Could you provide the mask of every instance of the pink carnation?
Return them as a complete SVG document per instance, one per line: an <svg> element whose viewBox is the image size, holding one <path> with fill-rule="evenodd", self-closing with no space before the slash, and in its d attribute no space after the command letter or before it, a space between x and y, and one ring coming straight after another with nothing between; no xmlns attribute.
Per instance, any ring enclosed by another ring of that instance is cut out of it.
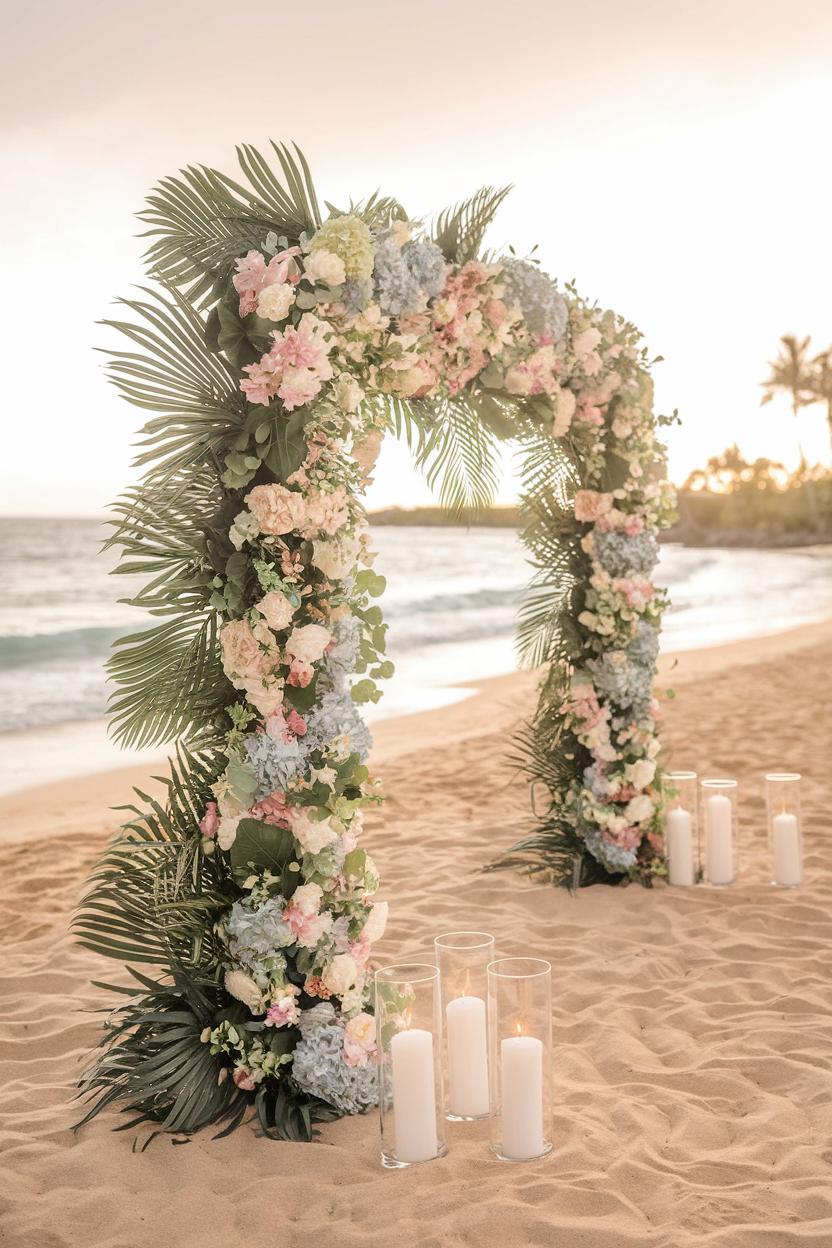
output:
<svg viewBox="0 0 832 1248"><path fill-rule="evenodd" d="M280 1027L297 1023L301 1013L296 1000L299 991L294 985L287 985L280 990L280 996L273 1000L266 1014L265 1021L266 1025Z"/></svg>
<svg viewBox="0 0 832 1248"><path fill-rule="evenodd" d="M239 1067L234 1070L232 1077L235 1084L239 1089L246 1091L254 1091L256 1087L256 1081L251 1071L244 1067Z"/></svg>
<svg viewBox="0 0 832 1248"><path fill-rule="evenodd" d="M215 801L208 802L203 816L199 824L200 830L203 836L209 839L215 839L219 823L219 817L218 808Z"/></svg>
<svg viewBox="0 0 832 1248"><path fill-rule="evenodd" d="M297 274L293 272L293 258L300 253L300 247L292 247L274 256L267 264L263 255L255 250L250 250L245 257L239 258L235 261L236 273L232 280L234 287L240 298L239 312L241 316L246 316L255 311L259 295L265 287L287 281L297 281Z"/></svg>

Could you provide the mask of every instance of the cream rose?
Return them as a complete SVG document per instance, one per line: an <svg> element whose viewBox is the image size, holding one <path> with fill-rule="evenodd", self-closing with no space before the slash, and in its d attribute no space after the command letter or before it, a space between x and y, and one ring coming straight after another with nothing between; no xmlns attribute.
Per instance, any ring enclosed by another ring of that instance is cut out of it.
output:
<svg viewBox="0 0 832 1248"><path fill-rule="evenodd" d="M222 817L219 822L217 837L217 842L220 848L225 851L229 851L232 847L236 838L239 823L243 817L242 813Z"/></svg>
<svg viewBox="0 0 832 1248"><path fill-rule="evenodd" d="M241 511L235 518L229 532L229 539L237 551L241 550L246 541L252 540L259 535L259 526L255 517L248 511Z"/></svg>
<svg viewBox="0 0 832 1248"><path fill-rule="evenodd" d="M361 546L361 537L357 533L349 537L345 537L330 541L316 540L313 544L313 564L331 580L340 580L345 578L355 566Z"/></svg>
<svg viewBox="0 0 832 1248"><path fill-rule="evenodd" d="M573 341L573 350L576 357L580 360L586 359L594 352L601 341L602 334L596 327L589 327L577 335Z"/></svg>
<svg viewBox="0 0 832 1248"><path fill-rule="evenodd" d="M327 628L317 624L307 624L293 629L285 645L285 649L288 654L304 663L313 663L319 660L332 639L332 635Z"/></svg>
<svg viewBox="0 0 832 1248"><path fill-rule="evenodd" d="M355 442L352 448L351 455L361 466L366 476L371 472L378 458L384 436L381 430L373 429L363 438Z"/></svg>
<svg viewBox="0 0 832 1248"><path fill-rule="evenodd" d="M333 253L322 248L308 254L304 261L304 276L313 283L321 281L331 287L341 286L346 281L346 272L343 260Z"/></svg>
<svg viewBox="0 0 832 1248"><path fill-rule="evenodd" d="M639 823L644 821L652 815L654 810L654 806L652 800L645 794L641 794L631 799L625 810L626 819L633 823Z"/></svg>
<svg viewBox="0 0 832 1248"><path fill-rule="evenodd" d="M288 283L279 283L265 287L260 293L257 304L257 315L265 319L277 322L285 320L295 300L295 294L294 287Z"/></svg>
<svg viewBox="0 0 832 1248"><path fill-rule="evenodd" d="M236 688L245 688L249 682L263 679L280 659L275 639L265 622L260 621L252 628L245 619L231 621L222 626L220 637L223 669Z"/></svg>
<svg viewBox="0 0 832 1248"><path fill-rule="evenodd" d="M341 486L328 493L313 492L307 497L305 514L301 528L303 536L309 539L320 533L332 535L347 522L349 515L346 492Z"/></svg>
<svg viewBox="0 0 832 1248"><path fill-rule="evenodd" d="M656 770L655 760L643 759L631 764L627 765L625 769L625 778L635 789L644 789L653 781Z"/></svg>
<svg viewBox="0 0 832 1248"><path fill-rule="evenodd" d="M247 1006L255 1014L263 1013L263 1004L262 993L253 979L241 970L231 970L226 972L224 981L226 990L233 996Z"/></svg>
<svg viewBox="0 0 832 1248"><path fill-rule="evenodd" d="M304 519L304 500L300 494L281 485L273 483L255 486L246 497L245 502L256 519L260 532L271 535L281 535L301 527Z"/></svg>
<svg viewBox="0 0 832 1248"><path fill-rule="evenodd" d="M569 429L576 410L577 402L574 392L569 389L559 388L553 396L553 404L555 412L552 433L555 438L565 436Z"/></svg>
<svg viewBox="0 0 832 1248"><path fill-rule="evenodd" d="M276 631L280 631L286 628L292 620L295 609L289 601L285 594L280 591L269 591L256 605L257 609L265 618L270 628Z"/></svg>
<svg viewBox="0 0 832 1248"><path fill-rule="evenodd" d="M292 834L304 852L313 855L320 853L322 849L334 843L337 839L337 835L326 821L316 822L311 821L304 810L300 818L300 814L292 819Z"/></svg>
<svg viewBox="0 0 832 1248"><path fill-rule="evenodd" d="M357 967L354 959L350 954L342 953L335 956L322 977L325 986L332 994L339 997L350 989L355 982L357 975Z"/></svg>
<svg viewBox="0 0 832 1248"><path fill-rule="evenodd" d="M387 902L378 902L372 906L370 913L361 931L361 939L373 943L382 937L387 924L389 906Z"/></svg>
<svg viewBox="0 0 832 1248"><path fill-rule="evenodd" d="M334 401L340 410L350 414L356 412L365 396L363 390L354 377L347 373L342 373L338 377L331 388L331 394Z"/></svg>

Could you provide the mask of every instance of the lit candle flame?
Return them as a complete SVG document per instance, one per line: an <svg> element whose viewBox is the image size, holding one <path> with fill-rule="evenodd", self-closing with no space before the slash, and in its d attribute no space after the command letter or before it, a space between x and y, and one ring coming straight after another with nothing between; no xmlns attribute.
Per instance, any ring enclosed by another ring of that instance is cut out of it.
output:
<svg viewBox="0 0 832 1248"><path fill-rule="evenodd" d="M522 1024L519 1021L515 1023L516 1028L516 1032L517 1036L522 1036L523 1032Z"/></svg>

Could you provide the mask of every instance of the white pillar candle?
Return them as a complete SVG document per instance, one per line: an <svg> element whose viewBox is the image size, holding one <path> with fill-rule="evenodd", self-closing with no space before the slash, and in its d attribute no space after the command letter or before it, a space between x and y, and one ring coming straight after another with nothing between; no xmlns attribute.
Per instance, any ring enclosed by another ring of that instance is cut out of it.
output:
<svg viewBox="0 0 832 1248"><path fill-rule="evenodd" d="M486 1115L489 1111L489 1093L486 1027L486 1010L484 1000L474 996L462 996L449 1002L446 1008L449 1090L449 1108L451 1113L459 1117L470 1118Z"/></svg>
<svg viewBox="0 0 832 1248"><path fill-rule="evenodd" d="M665 821L666 846L668 862L668 881L671 885L690 886L695 882L692 817L689 811L679 808L667 811Z"/></svg>
<svg viewBox="0 0 832 1248"><path fill-rule="evenodd" d="M772 823L774 855L774 872L775 882L780 885L791 886L800 885L802 876L797 817L793 814L785 812L775 816Z"/></svg>
<svg viewBox="0 0 832 1248"><path fill-rule="evenodd" d="M522 1160L540 1156L544 1150L543 1111L543 1043L535 1037L521 1035L501 1040L501 1090L502 1152L508 1158Z"/></svg>
<svg viewBox="0 0 832 1248"><path fill-rule="evenodd" d="M706 856L708 881L712 884L721 885L732 883L734 873L733 862L732 804L730 798L723 794L716 793L709 796L706 805L707 813Z"/></svg>
<svg viewBox="0 0 832 1248"><path fill-rule="evenodd" d="M433 1047L433 1037L429 1031L415 1028L399 1032L390 1041L396 1159L402 1162L420 1162L436 1157L438 1148Z"/></svg>

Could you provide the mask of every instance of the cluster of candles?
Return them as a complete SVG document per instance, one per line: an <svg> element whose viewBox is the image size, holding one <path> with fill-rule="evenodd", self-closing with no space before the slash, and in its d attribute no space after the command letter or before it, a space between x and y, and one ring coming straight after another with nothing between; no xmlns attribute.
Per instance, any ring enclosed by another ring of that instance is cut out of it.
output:
<svg viewBox="0 0 832 1248"><path fill-rule="evenodd" d="M679 886L692 886L701 880L713 886L731 885L737 880L738 815L737 802L738 786L736 781L727 779L698 779L697 773L690 771L668 773L670 796L665 815L665 836L669 884ZM768 773L765 778L769 852L772 870L772 883L779 887L796 887L802 883L802 851L800 817L800 775L796 773ZM701 840L698 832L700 822L703 830Z"/></svg>
<svg viewBox="0 0 832 1248"><path fill-rule="evenodd" d="M491 1149L501 1160L526 1161L551 1152L551 963L535 958L495 958L495 937L483 932L452 932L436 938L436 964L406 964L380 969L375 976L382 1162L387 1167L400 1167L441 1157L447 1152L444 1123L491 1119Z"/></svg>

